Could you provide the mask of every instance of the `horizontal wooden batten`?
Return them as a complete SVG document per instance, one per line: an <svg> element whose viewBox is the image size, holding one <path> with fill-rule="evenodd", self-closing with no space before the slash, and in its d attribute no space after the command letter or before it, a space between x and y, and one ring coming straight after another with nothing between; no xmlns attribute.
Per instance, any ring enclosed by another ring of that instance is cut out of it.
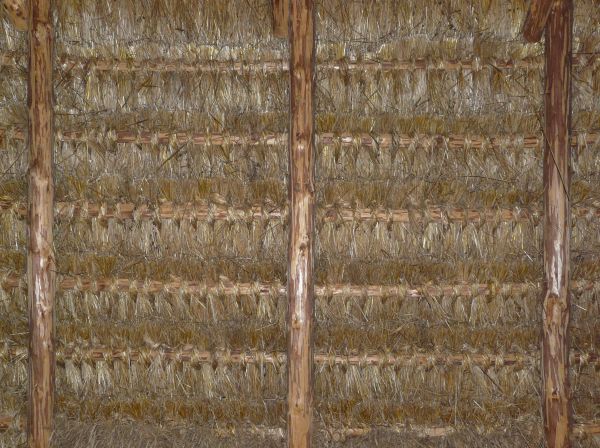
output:
<svg viewBox="0 0 600 448"><path fill-rule="evenodd" d="M376 134L341 132L337 133L327 132L316 135L317 145L339 145L347 147L376 147L381 149L419 147L436 147L452 149L476 149L514 147L541 149L544 142L542 135L498 135L492 136L453 134L449 135L440 135L380 133ZM136 131L135 130L116 130L56 131L57 142L138 144L171 145L191 144L202 146L227 146L234 145L255 146L259 145L270 146L286 145L288 138L287 133L242 134L214 133L204 133L184 131ZM581 146L594 145L600 141L600 132L590 132L572 136L571 146ZM26 131L20 128L0 128L0 138L11 140L23 141L27 139Z"/></svg>
<svg viewBox="0 0 600 448"><path fill-rule="evenodd" d="M319 429L330 441L339 442L349 438L364 437L375 431L383 431L395 433L401 435L407 435L426 438L441 438L460 433L462 429L467 429L471 432L479 429L470 427L466 421L460 426L454 426L450 425L442 426L412 425L401 425L354 427L326 427ZM255 425L246 428L241 426L222 432L222 436L234 435L240 432L244 432L268 438L281 439L285 438L285 428L273 426ZM590 421L573 424L573 435L580 438L600 434L600 421ZM11 430L22 431L26 422L22 416L11 414L9 415L0 415L0 432Z"/></svg>
<svg viewBox="0 0 600 448"><path fill-rule="evenodd" d="M104 292L126 292L146 294L164 293L169 294L207 294L231 296L285 295L286 290L283 284L275 282L233 282L225 278L219 283L215 283L181 280L163 281L148 279L144 280L104 277L93 278L81 276L65 276L57 282L57 289L61 291L69 291L99 293ZM425 297L453 296L468 297L475 297L489 295L517 295L539 290L542 283L500 283L496 284L480 283L459 283L457 284L423 285L417 286L397 285L328 284L315 286L315 296L322 297L346 296L351 297L400 297L414 299ZM0 285L4 290L21 289L26 288L24 278L15 272L9 272L4 274L0 280ZM579 293L600 288L600 282L588 280L577 280L572 282L572 290Z"/></svg>
<svg viewBox="0 0 600 448"><path fill-rule="evenodd" d="M57 219L66 219L132 220L136 221L165 220L248 222L259 220L287 220L288 208L270 207L258 205L250 207L230 207L225 205L204 203L203 202L179 204L168 202L153 205L129 203L94 203L83 201L79 202L55 202L55 215ZM495 222L533 222L537 224L542 217L542 211L534 208L488 208L476 209L445 206L433 206L423 209L358 208L328 205L317 208L317 223L350 222L370 222L393 223L472 223ZM0 213L13 213L20 219L26 219L27 208L25 202L5 200L0 200ZM584 219L600 219L600 208L594 207L578 206L572 208L572 217Z"/></svg>
<svg viewBox="0 0 600 448"><path fill-rule="evenodd" d="M348 438L363 437L368 435L374 431L384 431L426 438L441 438L460 433L462 429L466 429L471 433L475 432L484 435L485 431L469 425L463 422L463 426L435 426L413 425L401 425L351 428L353 427L334 428L330 428L326 430L331 439L335 442L343 441ZM577 437L583 437L589 435L600 434L600 422L590 421L592 422L576 424L573 427L573 434Z"/></svg>
<svg viewBox="0 0 600 448"><path fill-rule="evenodd" d="M213 365L260 364L286 365L287 356L285 352L274 352L254 350L231 350L215 351L199 350L192 346L185 346L181 348L172 348L157 343L155 347L130 347L111 348L102 346L96 347L64 347L56 349L56 359L59 364L69 360L75 363L83 362L116 361L150 363L157 358L169 362L183 362L195 365L209 364ZM313 359L315 363L324 366L355 366L364 367L368 366L389 367L423 367L476 365L483 368L511 366L534 367L540 362L537 354L519 353L488 354L478 353L442 353L436 352L404 354L373 352L342 354L316 352ZM573 352L569 355L572 366L600 363L600 356L594 352ZM27 359L27 346L5 346L0 349L0 359Z"/></svg>
<svg viewBox="0 0 600 448"><path fill-rule="evenodd" d="M57 57L56 67L66 72L76 70L106 72L172 72L217 73L227 72L242 73L252 72L261 73L276 73L289 71L289 64L287 60L275 60L244 62L237 61L170 59L159 58L153 59L123 59L74 57L62 55ZM477 71L488 67L496 69L543 69L543 57L533 57L521 59L483 59L474 57L462 59L447 59L381 60L375 59L353 60L325 60L317 61L318 70L339 71L402 71L425 70L470 70ZM12 52L0 53L0 66L23 66L26 61L26 55ZM594 64L600 60L600 53L574 54L573 65L584 66Z"/></svg>
<svg viewBox="0 0 600 448"><path fill-rule="evenodd" d="M327 133L317 134L317 142L321 145L332 145L374 147L385 149L392 147L427 147L434 146L452 149L468 148L473 149L483 149L489 147L507 147L542 148L544 137L535 135L500 135L487 137L479 135L418 135L383 133L377 134L355 133ZM57 140L62 142L140 144L191 144L203 146L256 145L274 146L285 144L288 138L287 133L275 133L236 135L223 133L199 133L183 131L170 132L156 131L109 130L105 132L97 131L57 131ZM600 133L590 132L571 138L571 146L594 145L600 141ZM20 128L5 128L0 130L0 138L6 138L10 140L26 140L26 133Z"/></svg>

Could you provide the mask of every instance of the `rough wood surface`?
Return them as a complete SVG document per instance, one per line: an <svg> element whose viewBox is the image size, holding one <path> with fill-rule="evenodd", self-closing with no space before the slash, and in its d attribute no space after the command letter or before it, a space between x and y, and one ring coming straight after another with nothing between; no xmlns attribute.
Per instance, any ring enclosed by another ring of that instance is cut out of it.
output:
<svg viewBox="0 0 600 448"><path fill-rule="evenodd" d="M282 38L288 38L289 18L289 0L272 0L273 18L273 33L275 37Z"/></svg>
<svg viewBox="0 0 600 448"><path fill-rule="evenodd" d="M31 0L29 10L29 74L28 95L29 117L29 201L28 218L29 224L27 270L30 338L29 347L29 386L28 443L31 448L44 448L49 447L53 424L55 354L53 336L54 268L53 245L53 206L54 194L52 173L53 129L53 108L52 59L53 33L51 12L52 0Z"/></svg>
<svg viewBox="0 0 600 448"><path fill-rule="evenodd" d="M535 42L539 41L543 33L551 11L554 0L532 0L523 26L523 32L525 39L529 42Z"/></svg>
<svg viewBox="0 0 600 448"><path fill-rule="evenodd" d="M313 343L314 285L313 270L314 266L315 208L314 176L315 162L314 108L315 78L315 37L313 0L292 0L290 4L290 115L289 168L290 172L289 187L290 215L288 266L288 354L288 447L293 448L302 448L311 446L313 406Z"/></svg>
<svg viewBox="0 0 600 448"><path fill-rule="evenodd" d="M543 418L546 444L550 448L570 447L569 436L571 405L568 373L569 359L568 328L569 324L570 226L571 215L569 194L570 184L570 150L571 50L573 12L572 0L562 0L555 4L548 20L546 31L546 49L545 126L546 144L544 154L544 267L546 288L543 307L542 372L543 381L542 394Z"/></svg>

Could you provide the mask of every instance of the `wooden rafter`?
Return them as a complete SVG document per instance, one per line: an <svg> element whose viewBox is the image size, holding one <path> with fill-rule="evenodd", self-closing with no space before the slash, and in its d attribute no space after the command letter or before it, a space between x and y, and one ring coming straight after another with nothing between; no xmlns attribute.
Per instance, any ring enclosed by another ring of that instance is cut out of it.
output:
<svg viewBox="0 0 600 448"><path fill-rule="evenodd" d="M543 33L551 11L554 0L532 0L523 27L523 33L526 40L533 43L539 41Z"/></svg>
<svg viewBox="0 0 600 448"><path fill-rule="evenodd" d="M273 36L280 38L288 38L289 18L289 0L272 0L273 22Z"/></svg>
<svg viewBox="0 0 600 448"><path fill-rule="evenodd" d="M572 0L561 0L554 3L545 30L545 58L546 70L545 93L545 133L546 141L544 155L544 253L545 288L543 311L542 362L543 385L542 390L543 417L546 443L549 448L563 448L569 446L571 405L568 373L569 369L569 353L568 332L569 322L570 230L571 214L569 193L571 164L570 159L571 83L571 52L573 9Z"/></svg>
<svg viewBox="0 0 600 448"><path fill-rule="evenodd" d="M312 434L313 396L313 358L314 270L315 208L314 181L315 159L314 99L315 93L315 46L314 7L313 0L292 0L290 4L290 113L291 117L289 137L289 187L290 217L288 263L288 405L288 447L293 448L310 447Z"/></svg>
<svg viewBox="0 0 600 448"><path fill-rule="evenodd" d="M53 207L54 193L52 171L52 155L54 139L53 126L53 82L52 45L53 37L52 14L52 0L31 0L29 8L29 68L28 91L29 121L29 197L28 220L29 225L27 270L30 338L29 347L29 390L28 439L30 448L44 448L49 447L53 426L54 385L55 359L53 333L54 278L53 235Z"/></svg>

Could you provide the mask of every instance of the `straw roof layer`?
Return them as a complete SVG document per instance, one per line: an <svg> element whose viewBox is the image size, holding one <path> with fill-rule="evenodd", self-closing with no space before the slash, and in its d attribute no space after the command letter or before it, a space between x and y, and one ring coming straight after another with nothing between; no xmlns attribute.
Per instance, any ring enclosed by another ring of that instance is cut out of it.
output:
<svg viewBox="0 0 600 448"><path fill-rule="evenodd" d="M59 282L56 310L58 358L56 447L280 446L285 435L286 397L286 308L288 71L286 42L272 37L269 0L142 0L62 0L56 3L56 203L55 245ZM520 34L527 1L414 0L322 0L318 5L317 158L318 233L316 271L316 446L471 446L536 446L541 438L539 348L542 268L541 261L543 44L525 44ZM575 0L572 222L573 302L571 335L575 446L598 446L593 422L600 420L600 267L600 169L600 9L596 0ZM0 428L0 448L22 443L27 375L27 305L24 285L27 187L26 112L26 45L23 37L4 20L0 24L0 314Z"/></svg>

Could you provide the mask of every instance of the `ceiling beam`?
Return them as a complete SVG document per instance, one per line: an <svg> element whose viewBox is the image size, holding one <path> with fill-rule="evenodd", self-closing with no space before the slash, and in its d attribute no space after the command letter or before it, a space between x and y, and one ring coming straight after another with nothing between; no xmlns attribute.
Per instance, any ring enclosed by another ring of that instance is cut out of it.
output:
<svg viewBox="0 0 600 448"><path fill-rule="evenodd" d="M314 277L315 214L315 106L315 8L313 0L291 0L290 5L290 111L289 152L289 204L288 291L288 448L310 448L313 430L313 398L314 392L313 363Z"/></svg>
<svg viewBox="0 0 600 448"><path fill-rule="evenodd" d="M545 144L543 165L544 173L544 261L545 286L543 309L542 354L542 399L545 440L547 448L566 448L570 446L571 400L569 377L570 246L571 218L570 189L571 165L570 131L571 123L571 56L573 13L572 0L560 0L553 5L545 30L545 62L546 66L545 87Z"/></svg>
<svg viewBox="0 0 600 448"><path fill-rule="evenodd" d="M53 168L54 121L53 104L53 27L52 10L53 0L34 0L30 2L28 15L29 43L28 96L29 122L29 188L27 272L29 319L29 398L27 433L29 448L49 448L53 428L55 365L53 309L54 305L55 261L53 250L53 221L54 199Z"/></svg>

